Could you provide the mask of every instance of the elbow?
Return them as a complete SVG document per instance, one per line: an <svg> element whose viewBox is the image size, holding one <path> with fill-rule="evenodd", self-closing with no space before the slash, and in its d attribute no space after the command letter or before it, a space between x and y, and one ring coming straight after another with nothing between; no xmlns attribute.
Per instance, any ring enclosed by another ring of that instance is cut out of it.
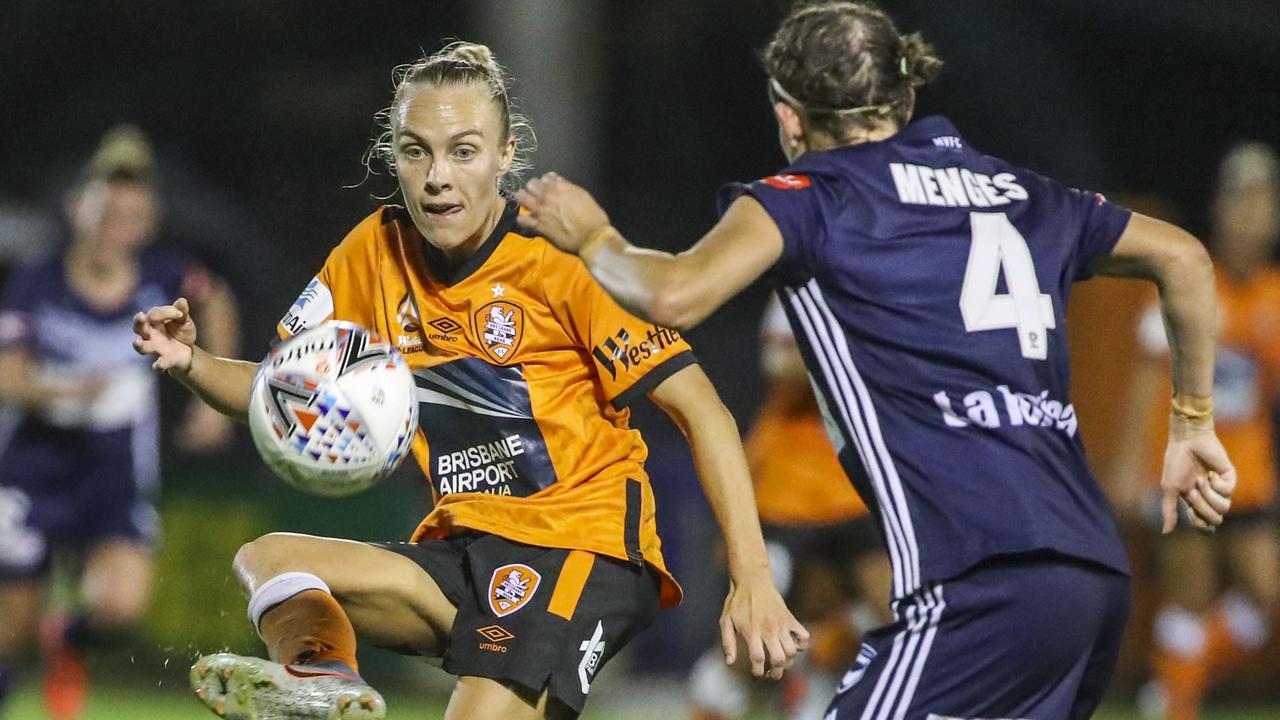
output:
<svg viewBox="0 0 1280 720"><path fill-rule="evenodd" d="M1181 232L1176 241L1169 243L1165 260L1161 265L1159 280L1163 287L1177 288L1202 284L1213 284L1213 263L1207 250L1200 241L1188 233Z"/></svg>
<svg viewBox="0 0 1280 720"><path fill-rule="evenodd" d="M649 319L656 324L686 333L704 319L708 313L701 308L695 284L680 279L679 275L672 273L652 295Z"/></svg>

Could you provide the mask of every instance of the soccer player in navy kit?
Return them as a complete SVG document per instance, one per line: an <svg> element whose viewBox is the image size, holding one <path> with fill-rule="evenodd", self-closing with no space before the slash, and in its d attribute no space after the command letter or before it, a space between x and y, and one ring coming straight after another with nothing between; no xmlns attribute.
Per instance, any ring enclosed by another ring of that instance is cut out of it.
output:
<svg viewBox="0 0 1280 720"><path fill-rule="evenodd" d="M944 117L911 120L916 88L934 77L942 65L919 35L902 36L885 13L864 3L829 2L798 7L784 20L763 55L770 95L789 167L774 177L728 189L720 222L688 252L672 255L631 247L587 192L553 175L532 181L518 197L529 211L524 224L580 257L601 284L632 313L682 329L696 324L761 274L773 279L799 340L846 470L877 516L894 565L894 623L870 635L827 713L827 720L1084 719L1096 708L1115 663L1129 604L1126 559L1103 494L1087 466L1069 393L1065 314L1071 284L1095 274L1148 279L1157 283L1172 351L1174 395L1162 487L1165 531L1172 529L1181 500L1193 525L1207 532L1220 523L1229 506L1236 475L1213 430L1211 397L1216 323L1212 264L1199 242L1185 232L973 150Z"/></svg>
<svg viewBox="0 0 1280 720"><path fill-rule="evenodd" d="M148 245L158 229L160 209L156 170L148 143L136 128L122 127L107 133L67 201L70 236L66 247L53 256L12 271L0 305L0 410L13 410L0 420L0 713L15 670L10 665L38 627L53 551L71 551L82 564L79 579L82 604L71 617L46 623L43 633L45 707L50 718L77 718L86 700L82 653L120 638L142 619L152 583L151 552L159 527L153 503L160 479L158 387L148 361L131 352L132 316L138 310L182 295L205 320L205 341L228 351L236 350L235 302L224 285L182 254ZM176 438L187 450L212 451L230 439L231 424L215 412L199 405L192 407Z"/></svg>

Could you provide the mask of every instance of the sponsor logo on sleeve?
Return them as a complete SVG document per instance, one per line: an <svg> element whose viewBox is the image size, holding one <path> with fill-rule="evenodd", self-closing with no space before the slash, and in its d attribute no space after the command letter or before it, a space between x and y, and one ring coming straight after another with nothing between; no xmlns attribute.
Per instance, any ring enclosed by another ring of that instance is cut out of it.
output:
<svg viewBox="0 0 1280 720"><path fill-rule="evenodd" d="M624 376L634 366L639 365L661 353L681 339L680 334L673 330L657 326L650 326L646 335L636 338L625 328L620 328L617 333L592 349L592 354L603 369L609 373L610 378L616 380L621 372Z"/></svg>
<svg viewBox="0 0 1280 720"><path fill-rule="evenodd" d="M765 178L761 181L765 184L777 189L784 190L799 190L809 188L812 183L808 176L800 174L780 174Z"/></svg>
<svg viewBox="0 0 1280 720"><path fill-rule="evenodd" d="M504 300L498 300L485 305L474 315L481 348L494 363L501 365L510 362L515 355L523 337L524 310L517 304Z"/></svg>
<svg viewBox="0 0 1280 720"><path fill-rule="evenodd" d="M491 609L498 618L512 614L525 606L534 595L541 581L541 576L536 570L524 564L509 564L497 568L492 575L488 596Z"/></svg>
<svg viewBox="0 0 1280 720"><path fill-rule="evenodd" d="M317 325L332 315L334 308L332 293L318 278L313 278L292 305L280 322L281 326L291 335L295 335L308 328Z"/></svg>

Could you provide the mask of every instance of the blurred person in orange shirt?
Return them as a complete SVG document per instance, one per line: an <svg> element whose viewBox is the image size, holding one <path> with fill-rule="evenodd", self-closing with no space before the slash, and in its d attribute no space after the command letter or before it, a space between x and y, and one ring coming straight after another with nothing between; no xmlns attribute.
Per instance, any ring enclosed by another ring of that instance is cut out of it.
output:
<svg viewBox="0 0 1280 720"><path fill-rule="evenodd" d="M839 674L854 663L858 635L893 620L889 602L893 572L871 514L848 480L832 446L797 344L778 299L772 295L761 323L762 370L768 385L767 396L745 444L775 582L801 621L811 629L810 649L796 670L784 677L780 707L787 718L820 718L839 681ZM689 686L693 720L732 720L745 716L751 700L745 672L727 668L713 650L695 665Z"/></svg>
<svg viewBox="0 0 1280 720"><path fill-rule="evenodd" d="M1198 719L1204 695L1250 652L1258 649L1269 639L1280 590L1280 548L1277 544L1275 441L1271 414L1280 390L1280 272L1271 261L1280 234L1280 163L1274 150L1255 142L1235 146L1222 161L1212 212L1212 238L1209 249L1215 260L1220 329L1214 381L1216 429L1224 447L1237 466L1239 478L1230 519L1221 527L1221 542L1184 529L1159 546L1164 602L1155 619L1152 665L1155 677L1139 696L1146 714L1176 720ZM1141 513L1158 493L1164 416L1169 406L1168 344L1159 310L1153 305L1142 317L1138 331L1141 356L1130 385L1117 450L1113 487L1126 494L1116 500L1121 512ZM1140 473L1151 479L1149 484L1131 482ZM1231 580L1227 590L1214 568Z"/></svg>

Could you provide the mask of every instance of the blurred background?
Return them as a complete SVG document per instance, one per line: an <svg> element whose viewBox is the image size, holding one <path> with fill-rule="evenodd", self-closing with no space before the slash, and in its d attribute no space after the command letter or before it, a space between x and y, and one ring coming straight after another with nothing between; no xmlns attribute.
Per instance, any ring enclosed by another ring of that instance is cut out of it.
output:
<svg viewBox="0 0 1280 720"><path fill-rule="evenodd" d="M138 125L155 145L164 211L158 243L183 249L225 280L239 299L244 357L264 354L276 322L337 241L395 190L394 179L367 172L361 158L376 131L372 116L390 102L392 69L455 37L488 44L513 76L512 93L538 133L535 171L556 170L594 190L622 232L637 243L670 250L686 248L715 221L714 193L724 183L771 175L783 166L756 56L790 3L783 0L497 0L335 3L295 0L205 2L6 0L0 20L0 275L64 243L63 199L105 130L124 122ZM940 81L921 93L918 114L945 113L980 150L1181 224L1212 244L1220 161L1242 140L1280 146L1280 4L1269 0L906 0L883 3L903 30L921 30L948 63ZM197 654L225 647L247 651L256 647L228 566L238 544L271 529L370 539L404 539L429 508L429 492L416 467L353 501L323 501L295 494L270 477L240 429L230 449L198 456L166 447L161 508L164 536L145 633L126 650L93 663L97 683L87 717L146 716L200 717L201 708L185 699L185 670ZM680 434L644 402L634 417L647 436L664 545L688 596L609 667L585 717L679 717L685 710L683 678L713 637L725 581L715 556L717 536ZM1116 282L1094 281L1079 287L1072 312L1076 403L1093 465L1109 484L1126 422L1124 397L1140 355L1137 325L1152 296ZM698 356L744 429L750 428L766 392L759 368L759 326L768 290L762 285L742 294L690 335ZM1107 717L1130 717L1151 677L1152 617L1161 604L1156 537L1136 501L1121 514L1135 562L1135 611ZM1280 653L1269 639L1259 656L1213 688L1211 717L1280 717ZM391 717L431 717L449 687L447 676L423 663L370 652L367 672L409 701ZM31 674L7 718L41 718ZM165 406L174 414L184 399L175 383L164 382ZM1280 323L1280 307L1258 321Z"/></svg>

